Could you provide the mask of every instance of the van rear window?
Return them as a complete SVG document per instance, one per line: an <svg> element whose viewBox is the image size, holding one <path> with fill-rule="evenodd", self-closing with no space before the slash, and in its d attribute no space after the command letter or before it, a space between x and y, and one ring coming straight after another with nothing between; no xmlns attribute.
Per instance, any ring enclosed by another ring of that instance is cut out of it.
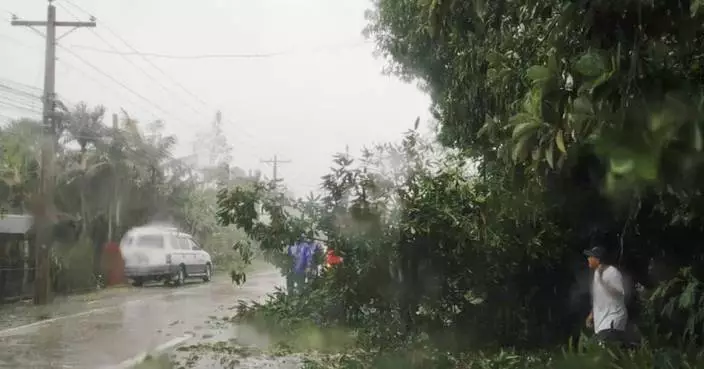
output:
<svg viewBox="0 0 704 369"><path fill-rule="evenodd" d="M159 249L164 248L164 237L161 235L141 235L136 239L135 246L142 248L148 248Z"/></svg>

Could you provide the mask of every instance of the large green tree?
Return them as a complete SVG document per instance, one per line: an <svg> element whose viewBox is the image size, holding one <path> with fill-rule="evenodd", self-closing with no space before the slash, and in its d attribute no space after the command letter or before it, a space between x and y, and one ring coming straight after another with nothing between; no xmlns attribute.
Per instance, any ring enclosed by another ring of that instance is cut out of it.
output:
<svg viewBox="0 0 704 369"><path fill-rule="evenodd" d="M430 95L440 143L460 154L434 153L412 132L400 146L390 145L355 162L345 155L336 156L333 171L322 179L325 192L313 225L284 210L292 203L261 186L220 193L220 221L239 225L266 248L280 252L304 230L311 227L324 231L329 244L345 255L345 263L323 279L321 291L327 291L329 300L320 300L317 292L306 296L316 303L291 306L319 319L320 311L334 321L368 329L380 344L422 332L451 348L497 344L526 347L563 342L569 335L579 333L589 308L587 269L581 251L596 242L609 246L625 273L649 288L671 278L669 293L656 293L649 304L655 312L685 316L686 324L665 318L665 330L692 336L703 324L696 307L702 308L703 254L692 240L704 236L700 189L702 102L702 43L704 19L697 1L591 0L561 1L554 0L436 1L377 0L369 14L368 35L376 41L379 53L387 59L389 72L416 82ZM396 173L384 172L383 160L396 161ZM261 221L264 212L271 221Z"/></svg>
<svg viewBox="0 0 704 369"><path fill-rule="evenodd" d="M389 62L389 71L418 83L432 96L432 110L439 123L439 140L447 146L456 147L478 163L482 177L476 188L483 192L483 241L510 252L504 254L520 266L503 272L507 287L519 281L531 281L532 286L509 288L519 300L554 290L554 294L526 300L526 304L542 304L544 313L567 308L568 288L555 286L555 281L576 280L566 268L581 249L596 241L611 247L618 263L640 283L650 286L670 277L679 266L692 266L695 280L704 278L699 248L690 240L702 237L701 177L704 80L702 73L704 18L700 1L585 0L569 1L432 1L378 0L368 15L370 22L367 32ZM509 304L519 320L533 323L542 321ZM693 288L695 282L681 282Z"/></svg>

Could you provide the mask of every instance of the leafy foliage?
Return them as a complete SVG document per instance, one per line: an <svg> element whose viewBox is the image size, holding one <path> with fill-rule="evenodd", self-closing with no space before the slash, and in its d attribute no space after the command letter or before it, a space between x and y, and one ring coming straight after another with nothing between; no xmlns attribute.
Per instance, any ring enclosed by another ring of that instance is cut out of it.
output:
<svg viewBox="0 0 704 369"><path fill-rule="evenodd" d="M129 228L153 222L171 223L196 236L213 257L216 266L234 268L243 263L234 245L238 241L246 240L247 236L235 227L220 227L215 218L217 186L250 181L247 176L220 162L215 162L216 171L210 166L200 166L185 159L174 158L171 152L176 142L175 137L162 134L163 123L155 122L145 125L140 124L126 113L110 128L103 123L105 109L101 106L90 108L82 103L63 113L55 138L57 145L55 204L51 204L56 244L54 248L54 289L61 292L95 288L101 249L108 241L118 241ZM40 170L39 147L44 131L39 123L29 120L17 120L0 129L0 207L8 213L33 214L36 209ZM212 150L227 151L227 143L220 142ZM218 174L212 178L201 179L202 172ZM1 260L12 264L13 260Z"/></svg>
<svg viewBox="0 0 704 369"><path fill-rule="evenodd" d="M367 35L376 41L379 53L389 61L388 72L419 83L432 99L432 111L439 124L437 139L446 149L439 149L410 131L401 145L383 145L365 152L360 159L338 154L330 173L323 178L323 197L308 220L285 209L302 207L263 185L220 192L218 217L226 224L237 224L272 253L279 253L302 232L322 232L327 243L346 260L314 282L315 289L301 297L335 308L313 311L276 294L264 309L279 307L276 314L342 325L357 332L360 346L374 353L340 356L319 364L343 367L385 367L386 354L402 356L415 351L417 341L429 343L420 350L431 361L395 361L396 367L562 367L604 365L616 367L674 367L692 365L701 358L685 348L697 342L701 329L701 286L704 255L694 241L704 236L701 169L704 78L701 67L704 18L699 1L685 2L623 0L615 1L433 1L377 0L369 13ZM641 316L632 312L631 320L654 332L639 352L615 352L600 350L571 352L565 360L527 362L522 350L550 348L581 335L581 326L589 308L589 276L580 251L597 242L612 250L613 262L636 284L644 287ZM476 350L496 351L499 347L521 349L520 353L476 357ZM679 345L683 353L676 358L662 346Z"/></svg>

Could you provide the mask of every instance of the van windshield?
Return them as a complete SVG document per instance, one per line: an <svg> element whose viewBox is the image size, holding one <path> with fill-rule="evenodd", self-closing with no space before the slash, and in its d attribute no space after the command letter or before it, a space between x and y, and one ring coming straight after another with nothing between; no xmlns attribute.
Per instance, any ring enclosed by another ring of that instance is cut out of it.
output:
<svg viewBox="0 0 704 369"><path fill-rule="evenodd" d="M137 239L135 243L137 247L144 248L156 248L154 249L164 248L164 239L162 235L140 235Z"/></svg>

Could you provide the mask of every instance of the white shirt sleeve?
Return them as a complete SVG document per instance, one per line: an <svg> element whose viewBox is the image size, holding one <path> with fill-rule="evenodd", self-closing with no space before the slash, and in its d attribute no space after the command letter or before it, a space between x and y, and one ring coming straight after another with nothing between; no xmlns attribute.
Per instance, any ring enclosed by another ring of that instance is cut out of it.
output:
<svg viewBox="0 0 704 369"><path fill-rule="evenodd" d="M623 295L625 294L624 282L623 277L620 271L616 267L610 266L602 273L603 283L607 284L610 288L614 289L619 292Z"/></svg>

